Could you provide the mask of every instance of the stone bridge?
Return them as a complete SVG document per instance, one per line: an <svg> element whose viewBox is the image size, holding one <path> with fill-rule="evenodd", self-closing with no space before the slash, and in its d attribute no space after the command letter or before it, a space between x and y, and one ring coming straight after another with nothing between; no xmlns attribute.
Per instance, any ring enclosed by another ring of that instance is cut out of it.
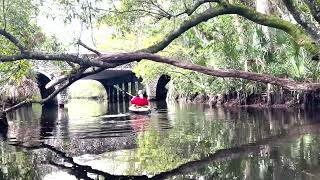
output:
<svg viewBox="0 0 320 180"><path fill-rule="evenodd" d="M138 89L145 89L150 99L159 100L164 100L166 97L167 90L165 87L168 82L169 82L170 78L164 75L161 75L153 81L147 84L143 84L141 78L137 78L132 70L136 63L137 62L133 62L119 67L106 70L96 74L85 77L84 79L91 80L95 80L101 83L105 87L108 97L109 102L119 102L128 101L130 98L127 92L133 95L137 94ZM38 81L38 85L42 98L46 97L54 91L58 87L54 87L50 89L46 89L45 85L52 80L62 75L69 70L70 70L68 65L64 64L64 62L54 62L56 63L45 61L36 61L32 62L34 69L37 74ZM67 101L68 95L68 88L58 94L56 99L53 100L49 103L59 104L63 104Z"/></svg>

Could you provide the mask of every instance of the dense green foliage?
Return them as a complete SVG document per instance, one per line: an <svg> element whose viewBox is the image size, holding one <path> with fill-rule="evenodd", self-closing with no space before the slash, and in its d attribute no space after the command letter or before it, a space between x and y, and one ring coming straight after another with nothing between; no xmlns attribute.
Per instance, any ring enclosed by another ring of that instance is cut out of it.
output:
<svg viewBox="0 0 320 180"><path fill-rule="evenodd" d="M201 25L191 30L180 38L176 46L171 46L166 50L168 55L181 59L186 59L191 63L214 68L225 69L232 69L245 70L245 63L247 63L248 71L273 75L280 77L286 77L301 81L310 80L317 83L319 79L319 64L311 60L308 54L304 49L299 47L288 35L281 31L274 29L268 29L270 34L270 39L267 38L260 26L237 17L229 16L223 16ZM151 80L162 74L167 74L172 78L174 86L178 94L191 94L198 93L215 94L232 92L233 91L251 93L260 93L266 90L266 85L261 84L244 80L239 80L224 78L225 79L211 77L201 74L147 61L148 62L140 62L134 71L139 75L143 77L146 81ZM243 29L243 32L238 32L237 28ZM240 21L238 28L235 21Z"/></svg>
<svg viewBox="0 0 320 180"><path fill-rule="evenodd" d="M283 31L271 28L267 28L237 16L224 15L210 20L195 27L183 34L160 54L172 57L178 60L184 60L191 63L218 69L236 69L272 75L279 77L290 78L299 81L318 82L319 78L319 63L312 61L307 51L297 45L291 37ZM177 17L171 16L180 13L187 7L192 7L193 1L150 1L123 1L116 4L113 12L100 17L100 24L106 23L114 28L114 39L121 38L137 42L135 46L130 46L129 50L133 50L148 46L164 37L170 31L189 18L188 16L181 16ZM247 95L266 92L268 86L255 82L226 78L217 78L211 77L198 73L148 61L141 61L135 68L135 73L143 78L145 82L153 80L163 74L170 75L174 91L173 94L182 94L187 95L200 93L204 93L210 95L223 94L227 94L232 92L243 93ZM273 3L271 8L274 14L278 16L289 15L289 12L285 9L281 3ZM306 11L300 3L302 11L307 19L311 19L310 12ZM208 6L204 6L198 9L195 14L201 13ZM274 92L280 89L277 87L273 87ZM111 49L104 45L102 48ZM278 11L281 7L284 11ZM128 50L128 47L122 48Z"/></svg>
<svg viewBox="0 0 320 180"><path fill-rule="evenodd" d="M10 33L28 50L40 51L44 50L50 52L59 52L62 48L58 42L57 42L55 37L47 37L43 32L42 34L41 29L36 22L36 17L40 7L40 2L36 1L20 0L15 0L11 1L5 1L1 2L0 15L0 29L3 29ZM39 94L36 82L36 75L33 70L32 61L22 60L21 61L0 63L0 85L1 87L0 92L1 96L10 96L15 99L18 95L18 101L36 96L39 96ZM18 54L18 50L16 46L3 36L0 36L0 52L1 56ZM58 65L64 65L60 62L57 62Z"/></svg>
<svg viewBox="0 0 320 180"><path fill-rule="evenodd" d="M25 44L28 44L28 48L32 49L37 42L32 41L31 37L36 35L39 30L31 20L32 13L29 9L33 9L31 2L25 1L4 1L4 6L1 6L0 17L1 17L0 26L1 28L6 29L11 32ZM8 82L8 80L13 80L14 82L18 82L24 77L29 75L30 65L27 61L21 61L17 63L0 63L1 77L2 83ZM7 55L16 53L18 51L15 46L3 37L1 35L0 40L0 53L3 55Z"/></svg>

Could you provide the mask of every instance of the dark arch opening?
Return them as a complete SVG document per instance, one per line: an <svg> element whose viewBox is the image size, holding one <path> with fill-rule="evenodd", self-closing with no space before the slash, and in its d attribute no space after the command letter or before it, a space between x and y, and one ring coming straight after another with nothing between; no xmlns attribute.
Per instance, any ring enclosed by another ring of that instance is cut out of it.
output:
<svg viewBox="0 0 320 180"><path fill-rule="evenodd" d="M85 79L87 79L91 78L96 80L100 82L105 88L108 96L108 101L111 102L118 102L117 97L118 95L119 97L119 101L129 101L132 97L126 93L128 93L132 95L136 95L139 89L144 89L142 82L142 79L136 77L134 73L132 71L126 70L113 70L115 71L104 72L105 76L100 78L99 76L87 76L90 77Z"/></svg>
<svg viewBox="0 0 320 180"><path fill-rule="evenodd" d="M47 89L45 87L46 84L50 82L50 80L46 75L39 73L37 75L38 87L40 91L41 97L43 99L47 97L52 93L56 90L55 89L54 87ZM57 99L56 97L54 98L45 104L57 104Z"/></svg>
<svg viewBox="0 0 320 180"><path fill-rule="evenodd" d="M157 84L156 91L156 100L165 100L167 96L168 89L165 87L170 80L170 76L166 75L162 75L159 79Z"/></svg>

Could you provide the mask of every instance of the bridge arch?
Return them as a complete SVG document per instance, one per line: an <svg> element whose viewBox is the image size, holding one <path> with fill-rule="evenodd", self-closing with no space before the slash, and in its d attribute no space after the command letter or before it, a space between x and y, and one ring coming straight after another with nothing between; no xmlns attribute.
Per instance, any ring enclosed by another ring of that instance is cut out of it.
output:
<svg viewBox="0 0 320 180"><path fill-rule="evenodd" d="M56 88L52 87L48 89L45 88L46 84L50 82L52 77L51 76L50 74L43 72L38 71L36 72L37 78L37 82L38 86L41 96L42 100L43 99L47 97L56 90L54 89ZM47 104L57 104L57 99L56 97L51 100L52 101L47 102Z"/></svg>
<svg viewBox="0 0 320 180"><path fill-rule="evenodd" d="M115 68L108 69L104 71L86 77L82 79L95 80L99 82L104 86L109 102L123 102L127 101L132 98L125 92L129 92L130 94L135 95L139 89L144 89L148 91L148 84L142 85L142 78L137 78L132 70L135 63L130 63L123 66L119 66ZM62 75L62 72L67 69L67 65L63 66L54 64L50 62L35 61L33 62L34 70L38 77L38 86L40 90L41 97L44 98L54 91L57 86L53 88L47 89L45 87L46 84L52 80ZM55 103L63 104L67 101L68 93L66 89L64 91L60 92L57 96L52 102ZM155 87L153 87L151 92L155 92Z"/></svg>
<svg viewBox="0 0 320 180"><path fill-rule="evenodd" d="M164 74L160 76L157 82L156 89L156 100L165 100L167 96L168 88L167 90L166 86L170 80L171 79L170 76Z"/></svg>
<svg viewBox="0 0 320 180"><path fill-rule="evenodd" d="M142 80L136 77L134 73L133 73L131 69L109 69L102 72L83 78L84 79L89 79L98 81L105 87L108 97L109 102L122 102L127 101L132 98L126 93L128 93L132 95L136 95L138 89L144 89L143 85L141 84Z"/></svg>

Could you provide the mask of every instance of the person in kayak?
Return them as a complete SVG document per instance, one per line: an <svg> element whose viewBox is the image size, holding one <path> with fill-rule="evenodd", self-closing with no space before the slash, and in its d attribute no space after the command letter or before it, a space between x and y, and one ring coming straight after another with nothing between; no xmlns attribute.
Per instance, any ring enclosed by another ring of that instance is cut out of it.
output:
<svg viewBox="0 0 320 180"><path fill-rule="evenodd" d="M131 100L130 102L132 102L130 103L136 106L147 106L149 103L149 101L148 101L146 93L142 93L144 92L141 90L138 91L138 96L134 96Z"/></svg>

